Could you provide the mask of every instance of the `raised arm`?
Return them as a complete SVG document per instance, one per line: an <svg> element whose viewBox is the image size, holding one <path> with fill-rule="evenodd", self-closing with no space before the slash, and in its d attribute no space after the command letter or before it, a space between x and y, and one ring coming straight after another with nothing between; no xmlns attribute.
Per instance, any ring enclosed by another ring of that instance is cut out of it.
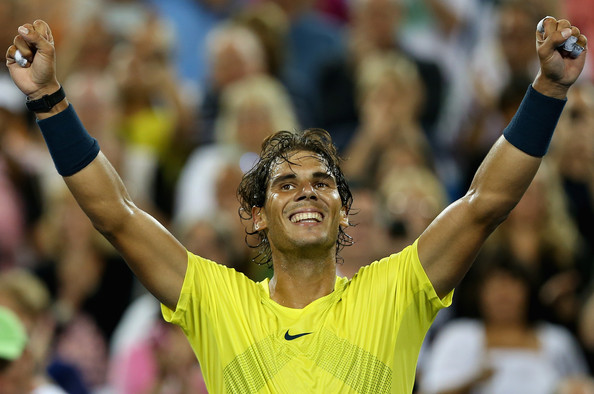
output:
<svg viewBox="0 0 594 394"><path fill-rule="evenodd" d="M568 53L562 53L556 48L571 35L577 38L580 45L586 48L586 38L566 20L557 20L548 16L544 21L544 33L536 31L537 51L540 61L540 70L513 120L492 148L478 170L466 195L452 204L441 213L419 238L418 249L420 260L439 296L445 296L458 284L470 267L485 240L506 217L519 201L538 170L542 157L546 151L559 116L562 110L568 89L576 81L584 66L585 52L573 59Z"/></svg>
<svg viewBox="0 0 594 394"><path fill-rule="evenodd" d="M133 204L120 178L105 156L100 151L96 141L85 130L65 97L46 112L36 112L39 124L57 169L81 207L94 225L118 250L144 286L164 304L170 308L175 308L180 294L187 263L187 255L184 247L157 221ZM31 101L60 90L55 71L55 51L50 27L44 22L39 20L20 27L12 45L7 50L6 63L15 84ZM14 61L17 49L28 61L24 68Z"/></svg>

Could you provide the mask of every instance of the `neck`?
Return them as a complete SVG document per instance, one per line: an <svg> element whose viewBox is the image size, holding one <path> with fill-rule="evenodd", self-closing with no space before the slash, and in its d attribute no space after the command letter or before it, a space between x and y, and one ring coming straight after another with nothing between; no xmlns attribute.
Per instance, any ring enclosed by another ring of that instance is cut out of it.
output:
<svg viewBox="0 0 594 394"><path fill-rule="evenodd" d="M519 322L486 322L486 326L488 329L495 330L502 332L508 332L525 331L531 328L524 322L517 321Z"/></svg>
<svg viewBox="0 0 594 394"><path fill-rule="evenodd" d="M541 346L536 331L533 327L528 326L525 324L517 324L515 325L486 325L486 345L490 348L524 348L537 349Z"/></svg>
<svg viewBox="0 0 594 394"><path fill-rule="evenodd" d="M270 294L271 299L283 306L299 309L303 308L312 302L331 293L334 289L336 276L335 257L320 259L309 259L305 258L295 259L290 259L285 256L273 256L274 268L274 275L269 284Z"/></svg>

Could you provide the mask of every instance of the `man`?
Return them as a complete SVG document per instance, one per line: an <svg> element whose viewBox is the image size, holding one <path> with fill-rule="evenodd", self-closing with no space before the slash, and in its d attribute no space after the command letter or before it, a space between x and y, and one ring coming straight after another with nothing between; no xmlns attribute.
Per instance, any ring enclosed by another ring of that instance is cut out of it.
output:
<svg viewBox="0 0 594 394"><path fill-rule="evenodd" d="M420 121L427 136L433 141L441 111L446 86L442 71L436 63L418 58L403 47L400 34L406 4L399 0L353 0L348 3L351 19L346 50L324 63L320 70L318 81L321 105L320 118L321 125L331 133L334 143L341 152L347 152L350 145L356 137L358 128L364 123L365 117L360 115L362 96L357 82L360 71L365 60L377 53L390 53L414 63L414 68L418 71L421 85L419 94L424 99L419 109L421 113L413 115Z"/></svg>
<svg viewBox="0 0 594 394"><path fill-rule="evenodd" d="M55 52L51 31L43 21L23 25L6 55L8 68L16 85L28 96L27 106L35 112L56 166L78 202L95 226L120 252L136 275L162 304L165 318L183 328L202 366L208 389L212 392L412 392L416 361L423 338L437 311L451 302L452 290L463 277L486 238L515 206L535 175L563 107L568 88L574 83L584 66L584 55L574 58L555 49L571 35L585 48L587 39L566 20L544 19L544 33L536 33L541 69L518 112L479 169L468 193L445 210L412 245L400 252L364 268L350 281L335 276L337 246L349 241L343 230L347 227L351 196L338 165L336 152L325 131L311 130L302 134L283 132L274 135L265 142L261 161L244 177L239 192L244 213L252 219L254 233L259 235L266 260L268 255L274 267L274 278L256 284L237 272L189 253L163 226L133 204L116 172L77 119L55 76ZM23 68L15 62L16 49L28 61Z"/></svg>

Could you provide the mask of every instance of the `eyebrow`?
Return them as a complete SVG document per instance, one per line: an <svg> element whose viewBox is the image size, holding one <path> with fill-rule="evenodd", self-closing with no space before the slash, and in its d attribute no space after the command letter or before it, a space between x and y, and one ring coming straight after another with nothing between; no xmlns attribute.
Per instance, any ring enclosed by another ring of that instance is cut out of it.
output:
<svg viewBox="0 0 594 394"><path fill-rule="evenodd" d="M294 173L289 173L281 175L280 175L272 179L270 186L273 187L280 183L281 183L288 180L292 180L297 178L297 175ZM327 172L317 171L319 172L314 172L312 175L312 179L332 179L334 182L335 180L331 173Z"/></svg>
<svg viewBox="0 0 594 394"><path fill-rule="evenodd" d="M328 178L334 181L335 181L334 176L329 172L316 172L311 176L315 179L328 179Z"/></svg>
<svg viewBox="0 0 594 394"><path fill-rule="evenodd" d="M273 178L270 184L271 187L275 186L280 183L281 183L290 179L295 179L297 178L295 173L287 173L289 174L284 174Z"/></svg>

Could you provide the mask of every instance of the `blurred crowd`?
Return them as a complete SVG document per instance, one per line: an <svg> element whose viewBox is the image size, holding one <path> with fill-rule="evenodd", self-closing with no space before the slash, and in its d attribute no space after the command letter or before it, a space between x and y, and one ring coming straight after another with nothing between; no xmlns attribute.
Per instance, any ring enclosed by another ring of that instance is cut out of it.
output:
<svg viewBox="0 0 594 394"><path fill-rule="evenodd" d="M338 273L351 278L360 267L396 251L413 242L442 209L465 193L481 160L515 112L539 67L534 44L536 23L546 15L566 17L594 40L594 0L59 0L1 0L0 5L0 48L9 48L19 25L41 18L50 24L56 42L59 79L82 121L119 172L135 202L175 234L190 251L233 268L257 281L272 275L271 268L252 262L256 252L239 215L235 191L241 177L255 163L262 139L275 131L320 127L329 131L345 160L342 166L355 195L349 232L356 244L341 250ZM23 95L13 86L6 68L0 68L0 393L206 393L199 365L180 330L163 322L157 302L138 283L117 253L92 227L56 173L32 114L25 112ZM453 306L441 312L428 335L418 363L417 393L594 393L594 181L594 63L589 58L584 73L573 88L544 163L522 201L488 241L464 282L456 289Z"/></svg>

